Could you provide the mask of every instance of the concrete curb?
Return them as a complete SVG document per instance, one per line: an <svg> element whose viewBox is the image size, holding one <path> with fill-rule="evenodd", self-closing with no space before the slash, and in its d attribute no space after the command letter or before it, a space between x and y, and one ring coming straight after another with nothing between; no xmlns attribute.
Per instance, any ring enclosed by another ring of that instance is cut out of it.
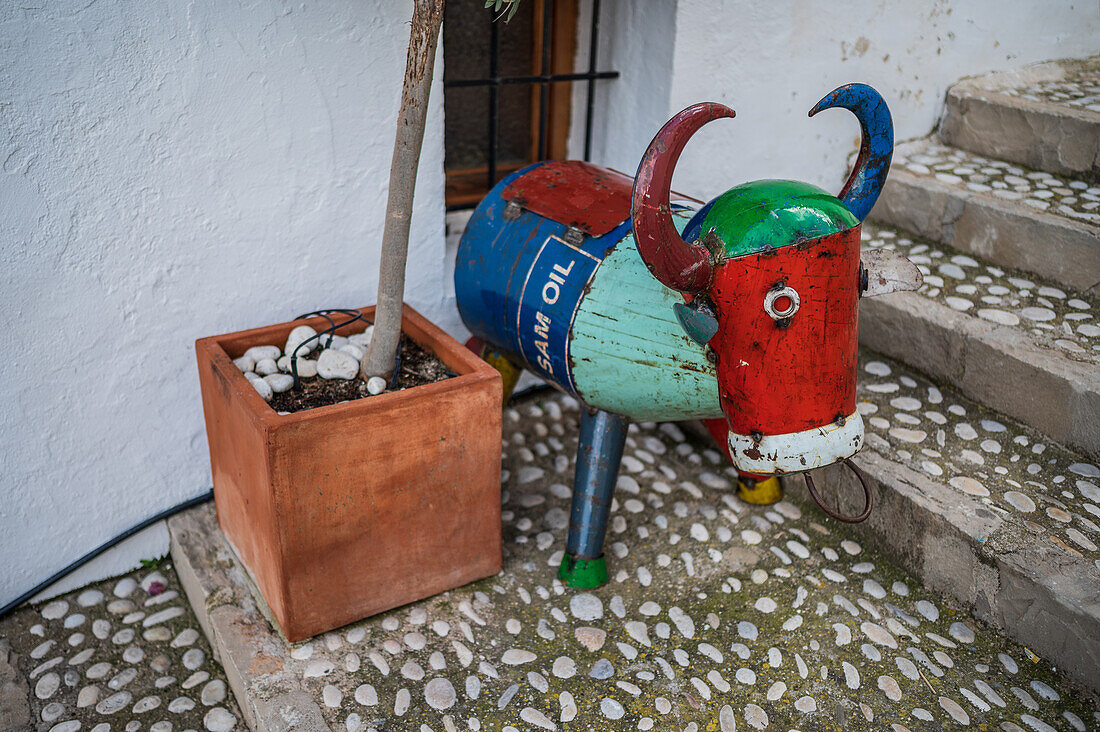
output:
<svg viewBox="0 0 1100 732"><path fill-rule="evenodd" d="M1100 568L1087 559L1074 556L1054 546L1035 541L1022 525L1005 520L976 500L963 496L947 485L865 450L854 460L869 476L877 505L867 521L854 527L866 540L885 551L932 588L952 596L974 612L978 618L1001 629L1053 663L1074 680L1095 692L1100 689ZM853 513L862 507L862 493L853 473L842 466L827 467L818 483L829 486L828 495L836 497L841 511ZM784 489L803 500L809 500L801 477L784 477Z"/></svg>
<svg viewBox="0 0 1100 732"><path fill-rule="evenodd" d="M284 668L279 632L266 618L248 579L218 527L213 504L204 504L170 519L171 555L188 599L226 675L247 723L253 732L329 732L319 706L297 677Z"/></svg>
<svg viewBox="0 0 1100 732"><path fill-rule="evenodd" d="M33 727L30 698L31 692L27 680L19 670L19 658L12 650L10 640L0 637L0 732L19 732Z"/></svg>
<svg viewBox="0 0 1100 732"><path fill-rule="evenodd" d="M985 156L1016 163L1035 169L1094 180L1100 175L1100 114L1059 104L1039 102L985 88L974 82L961 82L948 92L944 117L940 129L940 136L946 144Z"/></svg>
<svg viewBox="0 0 1100 732"><path fill-rule="evenodd" d="M1075 360L1063 353L1036 345L1021 329L997 325L952 309L913 292L900 292L860 302L860 342L868 348L908 364L939 381L952 384L969 398L1038 429L1052 440L1077 448L1095 459L1100 455L1100 372L1094 364Z"/></svg>
<svg viewBox="0 0 1100 732"><path fill-rule="evenodd" d="M1082 293L1100 294L1100 232L1095 226L1036 210L1027 206L968 191L928 178L916 176L899 169L892 172L872 213L872 219L954 247L997 265L1028 271Z"/></svg>

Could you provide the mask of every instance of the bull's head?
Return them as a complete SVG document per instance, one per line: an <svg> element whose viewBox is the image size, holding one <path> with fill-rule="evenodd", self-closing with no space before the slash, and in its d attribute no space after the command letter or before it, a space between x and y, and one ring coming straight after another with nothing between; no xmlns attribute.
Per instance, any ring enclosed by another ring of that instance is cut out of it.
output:
<svg viewBox="0 0 1100 732"><path fill-rule="evenodd" d="M669 190L674 167L687 140L706 123L735 113L719 103L703 103L687 108L668 122L652 141L640 165L632 196L632 217L637 248L652 274L665 285L685 294L686 304L677 305L677 314L688 335L711 350L716 363L720 401L728 423L730 456L740 471L765 475L805 471L846 459L862 448L864 429L855 401L858 302L860 295L916 287L921 275L911 263L893 263L893 283L874 277L860 264L860 225L876 201L888 173L893 145L891 116L879 93L864 84L853 84L835 89L810 111L811 116L824 109L842 107L851 110L861 123L862 143L855 165L838 198L806 183L774 180L749 183L733 188L700 208L680 236L670 214Z"/></svg>

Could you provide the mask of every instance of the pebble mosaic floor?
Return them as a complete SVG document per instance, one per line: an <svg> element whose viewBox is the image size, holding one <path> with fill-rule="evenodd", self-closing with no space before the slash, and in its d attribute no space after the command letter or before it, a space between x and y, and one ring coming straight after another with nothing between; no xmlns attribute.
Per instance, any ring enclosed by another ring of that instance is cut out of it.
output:
<svg viewBox="0 0 1100 732"><path fill-rule="evenodd" d="M1093 58L1086 62L1077 70L1068 74L1066 79L1058 81L1040 82L1026 88L998 90L1003 93L1035 101L1053 103L1092 111L1100 113L1100 59Z"/></svg>
<svg viewBox="0 0 1100 732"><path fill-rule="evenodd" d="M1100 187L1076 180L1041 171L1033 171L1007 162L994 160L930 141L900 145L894 152L892 166L918 176L933 178L943 183L973 192L1008 200L1018 201L1033 208L1075 220L1100 225Z"/></svg>
<svg viewBox="0 0 1100 732"><path fill-rule="evenodd" d="M1043 282L1032 275L986 264L947 246L866 222L862 231L864 248L884 248L904 253L924 274L924 283L919 292L923 295L958 310L997 324L1025 329L1037 343L1064 351L1073 358L1091 363L1100 363L1100 305L1095 298L1080 295Z"/></svg>
<svg viewBox="0 0 1100 732"><path fill-rule="evenodd" d="M768 508L745 505L732 493L733 472L717 452L670 425L632 425L607 540L611 583L588 593L569 590L554 578L565 540L578 420L575 401L543 392L505 411L504 480L505 569L500 575L286 648L286 663L315 695L332 729L351 732L491 730L505 732L544 730L891 730L994 729L1009 732L1081 731L1100 727L1100 701L1064 682L1048 664L931 592L817 512L786 501ZM43 732L242 729L239 714L168 566L93 587L17 615L0 627L24 659ZM1053 445L1037 452L1037 443L970 406L879 359L862 363L861 411L876 422L868 427L870 448L966 479L958 487L973 496L979 482L995 510L1018 511L1012 500L1037 502L1028 516L1047 534L1090 533L1078 510L1094 510L1095 466L1074 463ZM1051 491L1052 502L1039 500L1040 489L1019 481L1022 499L1007 496L1020 472L1000 474L1000 461L1026 473L1033 460L1043 472L1039 480L1071 491L1074 483L1090 503ZM974 444L974 456L943 449L938 429ZM149 597L152 582L163 582L164 592ZM1069 526L1050 507L1073 514Z"/></svg>
<svg viewBox="0 0 1100 732"><path fill-rule="evenodd" d="M896 362L862 353L857 390L857 408L864 417L867 431L865 447L943 481L965 495L977 498L997 514L1023 528L1026 538L1051 542L1066 552L1092 559L1100 567L1100 468L1008 419L956 394L952 389L941 388ZM1010 548L989 546L991 552Z"/></svg>
<svg viewBox="0 0 1100 732"><path fill-rule="evenodd" d="M693 443L675 425L632 426L607 541L611 583L590 593L567 590L555 578L566 535L577 426L576 404L568 398L543 394L506 411L503 505L506 555L502 574L290 647L288 662L315 694L331 726L348 732L490 730L679 730L935 730L966 727L1017 731L1086 730L1100 724L1098 701L1070 687L1036 656L973 620L858 543L836 524L787 501L769 508L749 507L732 494L731 470L715 450Z"/></svg>
<svg viewBox="0 0 1100 732"><path fill-rule="evenodd" d="M9 639L28 681L33 717L40 732L137 732L210 731L246 730L236 703L191 610L168 561L160 569L136 572L65 595L36 608L19 610L0 624L0 637Z"/></svg>

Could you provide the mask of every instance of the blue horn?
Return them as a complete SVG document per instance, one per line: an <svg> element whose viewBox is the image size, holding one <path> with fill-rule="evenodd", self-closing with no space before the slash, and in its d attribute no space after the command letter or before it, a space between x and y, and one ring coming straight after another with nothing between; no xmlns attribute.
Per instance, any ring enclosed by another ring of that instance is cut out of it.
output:
<svg viewBox="0 0 1100 732"><path fill-rule="evenodd" d="M816 104L809 113L810 117L825 109L841 107L849 110L858 118L861 128L861 144L859 154L853 169L838 197L853 214L862 221L866 218L880 194L890 166L893 148L893 130L890 112L880 94L870 86L858 82L839 87L828 94Z"/></svg>

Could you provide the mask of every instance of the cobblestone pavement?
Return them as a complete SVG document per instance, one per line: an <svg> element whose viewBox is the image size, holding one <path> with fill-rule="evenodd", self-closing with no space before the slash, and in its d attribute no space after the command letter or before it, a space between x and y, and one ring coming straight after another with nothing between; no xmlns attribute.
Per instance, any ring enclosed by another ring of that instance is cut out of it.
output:
<svg viewBox="0 0 1100 732"><path fill-rule="evenodd" d="M1100 223L1100 187L1090 186L1087 182L1040 171L1034 171L1006 162L991 159L931 141L921 141L921 143L902 145L894 153L892 165L917 176L927 177L980 194L1003 199L1019 201L1038 210L1093 224Z"/></svg>
<svg viewBox="0 0 1100 732"><path fill-rule="evenodd" d="M863 227L863 245L867 248L884 248L899 251L916 264L924 275L924 283L919 291L923 295L958 310L997 324L1025 329L1036 342L1063 351L1075 359L1100 364L1100 322L1097 318L1100 308L1095 298L1068 292L1028 274L986 264L947 246L866 222Z"/></svg>
<svg viewBox="0 0 1100 732"><path fill-rule="evenodd" d="M221 731L244 729L240 712L180 587L169 561L154 570L139 571L78 590L34 608L24 608L0 623L0 639L7 639L18 658L18 666L27 679L33 729L52 732L126 732Z"/></svg>
<svg viewBox="0 0 1100 732"><path fill-rule="evenodd" d="M1094 57L1086 61L1073 63L1065 80L1038 82L1022 88L1008 88L1000 90L1004 93L1033 101L1048 102L1100 112L1100 59Z"/></svg>
<svg viewBox="0 0 1100 732"><path fill-rule="evenodd" d="M504 452L505 570L499 575L303 642L271 649L317 699L331 728L351 732L487 730L514 732L537 730L892 730L992 729L1014 732L1096 729L1100 724L1100 702L1064 681L1048 664L931 592L819 512L786 501L768 508L745 505L733 494L733 473L718 452L671 425L632 425L607 538L610 584L588 592L571 591L555 579L566 535L578 416L575 401L545 392L506 410ZM72 719L69 729L141 729L162 718L176 729L201 729L214 708L239 718L189 610L168 589L144 608L145 591L122 585L123 601L113 598L114 582L80 593L23 613L3 626L46 699L35 698L36 717L55 704L41 728ZM970 406L875 358L861 365L861 409L890 423L870 427L872 447L938 466L987 487L994 510L1017 511L1006 491L1018 473L1002 475L983 442L995 440L1009 464L1030 460L1036 443L1019 444L1014 426L999 430ZM971 468L959 454L917 455L939 450L936 428L957 432L963 423L980 432L974 453L988 462ZM1090 471L1047 446L1051 483L1094 482ZM94 636L75 644L92 651L81 664L56 651L71 633L92 626ZM1031 515L1049 532L1069 530L1041 504ZM129 692L116 717L95 710L120 691ZM79 708L74 701L90 684L106 687L95 702ZM928 431L920 444L914 442L898 430ZM144 581L176 581L168 568ZM88 677L99 657L112 667ZM64 667L70 678L41 681ZM108 685L133 667L135 678ZM928 412L942 413L950 422L942 425ZM31 658L48 637L55 643ZM911 425L906 414L931 424Z"/></svg>

